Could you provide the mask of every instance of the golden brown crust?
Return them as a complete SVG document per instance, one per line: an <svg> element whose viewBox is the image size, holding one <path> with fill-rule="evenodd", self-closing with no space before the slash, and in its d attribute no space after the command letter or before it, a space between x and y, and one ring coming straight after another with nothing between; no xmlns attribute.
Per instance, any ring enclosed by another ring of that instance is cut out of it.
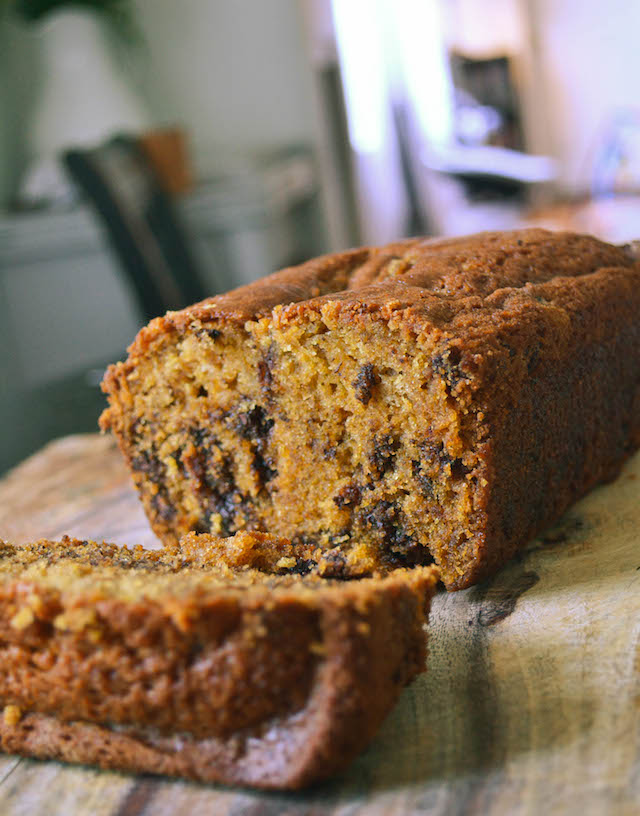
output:
<svg viewBox="0 0 640 816"><path fill-rule="evenodd" d="M447 406L457 415L446 420L456 430L439 439L427 419L416 433L400 493L432 489L439 456L443 484L457 473L470 484L459 505L468 507L457 531L450 523L438 542L436 533L421 538L415 522L408 521L402 541L420 539L420 546L428 546L449 588L463 588L493 572L526 540L555 519L586 490L614 474L626 456L640 444L640 266L631 252L585 236L534 229L435 241L415 239L382 247L325 257L155 321L136 338L126 362L110 368L104 383L110 402L101 426L113 430L133 471L154 530L169 543L198 519L162 493L163 477L151 471L155 461L136 468L136 439L150 440L134 379L142 366L150 367L163 350L200 331L222 333L229 322L244 320L258 360L268 336L284 350L299 329L374 338L380 324L389 329L388 344L404 344L390 368L402 367L415 350L426 362L424 385L442 428ZM360 514L368 524L372 517L387 533L400 517L395 496L384 496L377 508ZM356 496L372 498L371 483L343 485L333 499L352 509L351 525L357 517ZM377 384L387 394L373 367L360 399L372 413ZM268 405L269 394L260 403L272 423L280 421L278 411ZM441 513L448 500L441 497L438 506L424 506L415 514ZM255 525L261 525L266 485L253 491L262 503ZM291 496L281 475L272 495ZM268 519L285 519L287 507L283 504ZM309 446L300 458L300 468L309 456L321 457ZM327 521L326 528L339 539L337 523ZM340 408L353 417L353 404L341 403ZM418 456L425 449L432 460L424 463ZM391 522L379 518L382 506ZM287 390L284 373L278 387ZM242 523L252 525L249 510ZM409 472L413 463L416 469L412 483ZM351 537L364 531L348 528ZM266 464L274 471L280 463Z"/></svg>
<svg viewBox="0 0 640 816"><path fill-rule="evenodd" d="M369 740L405 685L424 669L425 651L424 623L436 578L434 570L399 571L385 578L347 584L310 577L273 576L256 568L269 562L279 542L268 536L240 535L238 542L224 543L207 537L200 548L194 540L171 552L122 551L110 545L65 540L59 543L43 541L23 548L3 547L0 568L0 698L9 714L0 726L0 740L4 750L128 769L182 775L204 780L278 787L296 787L327 775L350 760ZM233 550L245 564L216 567L215 559Z"/></svg>
<svg viewBox="0 0 640 816"><path fill-rule="evenodd" d="M128 369L147 350L155 338L174 331L183 331L194 319L205 323L217 320L243 322L268 316L275 307L290 304L302 304L324 295L334 299L337 293L356 304L364 300L375 308L398 296L397 282L440 296L455 299L471 296L485 297L502 288L520 287L530 282L542 282L558 277L588 274L602 267L633 266L633 258L623 248L611 246L592 237L563 232L551 233L540 228L518 231L487 233L452 239L411 239L379 247L369 247L323 256L273 274L227 293L155 319L139 333L129 350ZM403 289L405 307L430 305L434 311L428 315L436 325L446 324L461 309L449 303L439 311L434 300L424 299L424 293ZM115 380L120 363L110 367L105 380L105 392L117 387ZM373 297L361 298L356 292L372 284L377 286ZM489 305L488 312L498 311Z"/></svg>

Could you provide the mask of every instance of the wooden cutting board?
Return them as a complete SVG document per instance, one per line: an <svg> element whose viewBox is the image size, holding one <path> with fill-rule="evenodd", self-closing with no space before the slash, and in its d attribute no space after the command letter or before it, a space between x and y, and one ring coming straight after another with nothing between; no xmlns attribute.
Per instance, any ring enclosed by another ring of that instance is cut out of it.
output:
<svg viewBox="0 0 640 816"><path fill-rule="evenodd" d="M433 607L428 672L407 690L369 749L340 777L302 794L265 794L9 757L0 757L0 814L130 815L137 814L249 814L253 816L350 814L565 814L626 816L640 813L640 456L633 458L615 483L599 488L572 509L561 522L487 584L454 594L439 593ZM17 542L63 534L157 547L111 439L87 434L53 442L0 481L0 537Z"/></svg>

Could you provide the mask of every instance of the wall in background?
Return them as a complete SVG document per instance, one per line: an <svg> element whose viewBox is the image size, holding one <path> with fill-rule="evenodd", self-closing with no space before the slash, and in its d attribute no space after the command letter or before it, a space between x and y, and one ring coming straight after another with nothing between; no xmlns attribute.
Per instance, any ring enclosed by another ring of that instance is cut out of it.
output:
<svg viewBox="0 0 640 816"><path fill-rule="evenodd" d="M148 46L129 66L132 81L139 87L158 124L181 122L190 130L195 164L204 175L218 164L220 147L233 145L240 150L314 139L311 72L306 58L301 19L301 4L296 0L180 0L134 0ZM549 153L560 160L561 185L572 194L589 190L594 158L607 119L620 108L640 107L636 78L640 73L640 51L636 43L640 22L640 4L619 0L559 0L454 0L453 7L460 17L474 16L483 22L461 28L459 36L467 45L475 36L491 41L499 31L508 47L514 40L515 23L524 16L533 61L528 80L532 95L524 104L531 149ZM22 135L38 86L39 60L34 36L15 24L0 21L0 206L6 203L26 160Z"/></svg>
<svg viewBox="0 0 640 816"><path fill-rule="evenodd" d="M8 68L6 56L7 45L5 29L0 24L0 207L9 195L10 183L8 162L2 158L9 155L9 130L8 115L9 103Z"/></svg>
<svg viewBox="0 0 640 816"><path fill-rule="evenodd" d="M448 0L444 5L447 28L447 38L450 44L461 51L479 58L492 56L498 53L515 54L522 46L522 38L526 27L524 11L519 0Z"/></svg>
<svg viewBox="0 0 640 816"><path fill-rule="evenodd" d="M33 32L16 23L5 12L0 14L0 210L5 206L15 189L27 159L24 143L24 133L28 116L31 110L37 91L39 62L36 38Z"/></svg>
<svg viewBox="0 0 640 816"><path fill-rule="evenodd" d="M299 141L308 143L313 137L311 94L312 90L311 70L305 53L300 8L296 0L213 2L209 0L190 0L178 3L173 0L136 0L136 8L148 45L149 58L142 74L142 84L158 122L184 122L189 127L196 163L205 170L217 164L216 148L234 146L240 150Z"/></svg>
<svg viewBox="0 0 640 816"><path fill-rule="evenodd" d="M311 70L306 59L300 6L296 0L232 0L180 0L133 0L146 45L130 58L123 61L123 67L147 104L156 124L183 124L189 132L196 169L205 175L219 165L221 148L242 151L272 147L295 142L309 143L313 139ZM0 207L6 204L27 161L22 136L40 86L37 32L12 20L4 19L0 21Z"/></svg>
<svg viewBox="0 0 640 816"><path fill-rule="evenodd" d="M640 109L640 98L636 77L640 75L640 50L637 45L637 32L640 28L640 4L622 0L609 0L605 5L599 0L445 0L450 23L449 40L451 44L471 54L486 56L501 52L512 55L521 85L527 145L531 151L550 155L558 160L560 189L572 196L590 192L594 162L608 122L621 109Z"/></svg>
<svg viewBox="0 0 640 816"><path fill-rule="evenodd" d="M640 4L621 0L535 0L530 3L534 40L539 56L537 77L543 83L547 120L550 125L548 136L551 153L559 159L560 182L570 193L587 192L591 183L594 159L609 117L622 108L640 109L640 96L637 79L640 74L640 51L637 41L640 24Z"/></svg>

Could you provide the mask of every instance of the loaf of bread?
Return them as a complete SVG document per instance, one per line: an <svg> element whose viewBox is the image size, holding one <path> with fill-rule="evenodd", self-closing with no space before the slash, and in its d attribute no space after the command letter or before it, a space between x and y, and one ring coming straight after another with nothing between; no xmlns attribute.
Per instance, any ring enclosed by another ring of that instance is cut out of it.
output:
<svg viewBox="0 0 640 816"><path fill-rule="evenodd" d="M341 769L367 744L403 689L425 666L425 622L436 578L434 569L398 570L385 577L348 583L324 578L296 558L289 543L266 535L241 533L225 542L210 536L190 536L171 552L120 549L112 545L66 539L61 542L42 541L21 548L0 542L0 703L0 745L3 751L122 769L183 776L200 780L276 788L298 788Z"/></svg>
<svg viewBox="0 0 640 816"><path fill-rule="evenodd" d="M169 545L191 530L229 535L238 530L263 530L292 539L298 556L327 576L360 576L435 561L449 590L466 587L490 574L590 488L615 475L624 459L640 444L640 265L630 251L586 236L535 229L446 240L413 239L374 249L364 248L319 258L151 322L131 345L127 361L110 367L103 383L110 403L100 422L115 433L156 534Z"/></svg>

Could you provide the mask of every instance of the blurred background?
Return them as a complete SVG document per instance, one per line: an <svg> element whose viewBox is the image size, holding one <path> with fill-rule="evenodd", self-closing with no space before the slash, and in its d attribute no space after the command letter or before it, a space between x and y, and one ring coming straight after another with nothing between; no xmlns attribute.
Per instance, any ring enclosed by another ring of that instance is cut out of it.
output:
<svg viewBox="0 0 640 816"><path fill-rule="evenodd" d="M640 48L640 4L619 0L390 0L0 0L0 474L56 435L94 430L103 402L98 385L106 364L123 356L138 328L154 315L222 291L322 252L414 234L447 235L532 224L590 232L617 243L640 237Z"/></svg>

